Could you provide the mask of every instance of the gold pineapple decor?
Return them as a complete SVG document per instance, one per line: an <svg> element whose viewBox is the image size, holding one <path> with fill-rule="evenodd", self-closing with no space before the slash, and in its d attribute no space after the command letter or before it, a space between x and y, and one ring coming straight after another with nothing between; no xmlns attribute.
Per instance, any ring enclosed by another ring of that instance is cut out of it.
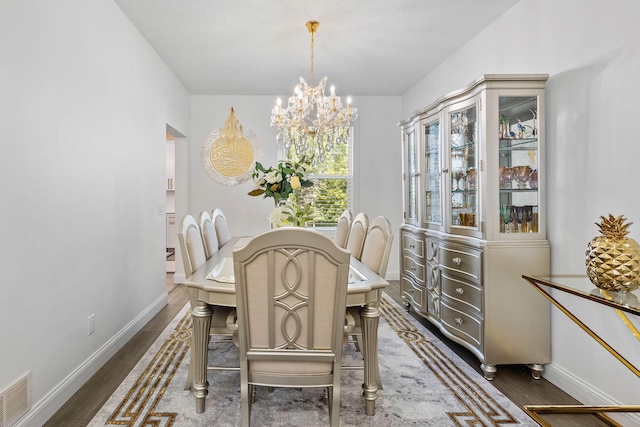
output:
<svg viewBox="0 0 640 427"><path fill-rule="evenodd" d="M640 247L635 240L627 236L629 232L628 228L633 222L625 223L626 219L622 215L617 217L610 214L608 218L601 216L601 222L597 224L602 235L595 237L589 242L586 253L586 260L587 274L594 285L604 290L622 292L635 290L640 284Z"/></svg>

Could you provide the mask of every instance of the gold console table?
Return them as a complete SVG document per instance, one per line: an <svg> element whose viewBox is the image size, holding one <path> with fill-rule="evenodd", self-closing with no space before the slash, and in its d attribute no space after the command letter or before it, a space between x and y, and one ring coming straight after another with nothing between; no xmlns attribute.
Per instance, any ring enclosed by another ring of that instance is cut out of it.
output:
<svg viewBox="0 0 640 427"><path fill-rule="evenodd" d="M594 286L586 275L570 275L530 276L522 275L528 282L556 307L608 351L637 376L640 377L640 369L631 363L587 326L578 318L552 296L552 290L558 290L614 309L625 324L640 342L640 333L630 321L625 313L629 313L640 316L640 296L633 292L621 293L604 291ZM640 405L527 405L523 408L534 420L544 427L551 426L539 415L546 413L579 413L596 415L610 426L624 427L605 414L613 412L640 412Z"/></svg>

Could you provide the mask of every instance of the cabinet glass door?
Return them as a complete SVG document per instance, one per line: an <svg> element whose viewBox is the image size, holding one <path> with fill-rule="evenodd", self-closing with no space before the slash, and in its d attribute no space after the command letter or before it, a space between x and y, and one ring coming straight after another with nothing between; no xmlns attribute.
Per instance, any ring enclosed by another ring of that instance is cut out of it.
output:
<svg viewBox="0 0 640 427"><path fill-rule="evenodd" d="M431 223L441 225L442 221L441 185L440 132L440 120L423 125L425 150L424 174L425 176L424 222L428 224Z"/></svg>
<svg viewBox="0 0 640 427"><path fill-rule="evenodd" d="M417 171L417 155L416 150L417 148L415 130L410 129L405 132L405 174L406 183L405 204L405 218L406 222L416 224L418 219L417 204L417 183L419 175Z"/></svg>
<svg viewBox="0 0 640 427"><path fill-rule="evenodd" d="M449 145L450 149L451 203L450 207L451 219L451 226L478 229L478 174L477 159L478 127L477 108L474 104L467 108L449 113L450 125Z"/></svg>
<svg viewBox="0 0 640 427"><path fill-rule="evenodd" d="M539 203L538 180L538 130L537 121L538 101L536 96L519 97L515 96L499 96L499 169L500 233L538 233L538 211Z"/></svg>

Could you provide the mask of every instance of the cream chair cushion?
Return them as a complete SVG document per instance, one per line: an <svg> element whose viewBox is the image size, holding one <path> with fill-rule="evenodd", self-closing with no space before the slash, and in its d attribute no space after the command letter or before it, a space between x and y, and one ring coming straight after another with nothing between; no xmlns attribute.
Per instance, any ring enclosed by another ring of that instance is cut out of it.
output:
<svg viewBox="0 0 640 427"><path fill-rule="evenodd" d="M185 276L188 277L192 275L194 271L206 262L206 256L199 227L194 217L190 215L186 215L181 221L179 229L179 240L185 273Z"/></svg>
<svg viewBox="0 0 640 427"><path fill-rule="evenodd" d="M340 247L346 248L351 226L352 219L352 215L350 211L346 208L341 215L338 220L334 237L334 243Z"/></svg>
<svg viewBox="0 0 640 427"><path fill-rule="evenodd" d="M359 260L360 260L362 251L365 241L368 225L368 219L367 215L361 212L362 213L357 214L351 226L346 248L351 252L351 256Z"/></svg>
<svg viewBox="0 0 640 427"><path fill-rule="evenodd" d="M393 238L390 222L384 216L378 216L369 225L360 260L366 266L380 276L384 278L388 264Z"/></svg>
<svg viewBox="0 0 640 427"><path fill-rule="evenodd" d="M210 215L206 210L200 213L198 221L205 251L206 258L208 259L212 257L219 249L219 245L217 235L212 219Z"/></svg>
<svg viewBox="0 0 640 427"><path fill-rule="evenodd" d="M220 209L215 209L212 214L212 218L216 233L218 241L218 247L221 247L230 240L230 236L227 222L226 217Z"/></svg>

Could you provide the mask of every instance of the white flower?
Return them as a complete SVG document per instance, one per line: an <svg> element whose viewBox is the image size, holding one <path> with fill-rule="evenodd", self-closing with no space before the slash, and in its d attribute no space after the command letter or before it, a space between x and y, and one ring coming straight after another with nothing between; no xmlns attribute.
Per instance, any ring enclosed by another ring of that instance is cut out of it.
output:
<svg viewBox="0 0 640 427"><path fill-rule="evenodd" d="M282 181L282 177L278 172L277 170L273 170L268 172L265 176L266 181L271 184L274 184L279 182Z"/></svg>
<svg viewBox="0 0 640 427"><path fill-rule="evenodd" d="M276 227L280 227L288 225L288 218L287 205L277 206L277 207L273 209L268 218L271 224Z"/></svg>

